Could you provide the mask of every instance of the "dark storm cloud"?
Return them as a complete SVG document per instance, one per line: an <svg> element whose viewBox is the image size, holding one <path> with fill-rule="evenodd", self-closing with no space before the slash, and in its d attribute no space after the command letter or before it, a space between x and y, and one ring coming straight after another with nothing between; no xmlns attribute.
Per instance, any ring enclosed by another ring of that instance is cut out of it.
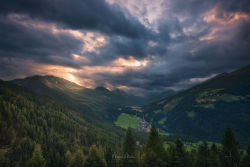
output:
<svg viewBox="0 0 250 167"><path fill-rule="evenodd" d="M166 1L168 6L161 5L164 9L162 14L157 20L155 25L151 26L148 20L145 27L139 20L121 6L108 4L103 0L52 0L35 1L33 0L8 0L0 3L0 64L2 69L0 73L0 77L19 76L32 74L28 67L22 67L17 63L23 59L39 63L69 66L78 69L87 65L88 69L97 68L94 66L112 68L114 60L121 58L128 60L132 57L137 60L149 60L148 65L139 69L132 69L128 68L123 72L103 72L77 73L78 77L93 80L99 85L103 85L107 82L114 86L124 85L145 92L165 90L175 88L186 88L218 73L229 71L241 67L250 63L250 22L249 17L250 9L250 0L174 0ZM64 32L54 34L51 29L40 29L32 26L30 27L16 22L9 16L13 14L24 16L27 20L24 19L21 23L25 23L30 20L34 23L41 22L45 25L53 24L60 29L69 30L74 29L80 32L84 31L98 33L105 38L105 44L93 50L86 50L82 53L82 45L88 42L86 38L82 40ZM215 9L215 20L209 22L203 19L211 9ZM83 62L73 59L72 54L76 54L87 57L90 62L85 64ZM245 17L238 20L234 20L233 13L241 14ZM211 39L204 39L204 37L211 37Z"/></svg>
<svg viewBox="0 0 250 167"><path fill-rule="evenodd" d="M126 17L125 15L118 6L111 6L107 4L104 0L59 0L43 0L39 1L29 0L6 0L0 2L0 14L6 14L13 13L26 14L34 18L44 19L48 21L61 23L61 24L73 29L85 29L94 30L111 34L116 34L133 38L135 38L147 35L145 27L139 22L131 16Z"/></svg>
<svg viewBox="0 0 250 167"><path fill-rule="evenodd" d="M221 9L224 9L225 11L232 12L239 12L250 13L250 1L248 0L217 0L217 3Z"/></svg>
<svg viewBox="0 0 250 167"><path fill-rule="evenodd" d="M1 66L0 74L0 79L10 80L9 79L24 77L26 76L35 75L33 74L32 74L30 66L25 62L21 59L17 59L5 58L0 57L0 68Z"/></svg>
<svg viewBox="0 0 250 167"><path fill-rule="evenodd" d="M96 52L84 53L92 60L92 64L104 63L117 58L117 55L125 57L131 56L140 57L138 58L147 56L146 49L148 40L154 38L154 34L151 30L147 29L137 20L117 6L110 6L103 0L77 0L71 1L65 0L55 1L45 0L41 1L25 0L16 1L12 0L3 2L3 0L0 5L0 12L2 20L8 22L10 21L8 17L9 14L19 14L27 16L32 20L41 20L46 24L51 23L55 23L61 28L82 29L92 31L97 31L105 34L106 37L109 38L109 44L100 48L101 54L97 54ZM3 35L4 34L9 37L3 37L2 40L8 40L7 42L3 41L2 52L10 47L16 47L12 49L17 52L19 56L23 55L25 56L32 55L34 59L41 59L41 62L48 60L48 63L54 63L52 59L47 59L46 55L60 55L60 62L57 57L57 63L76 67L80 64L68 61L65 57L66 56L70 57L72 53L78 53L80 44L78 40L65 38L73 38L62 34L58 37L54 37L51 33L37 30L30 30L20 25L9 25L16 28L12 30L19 38L16 42L10 41L15 39L15 35L7 32L8 26L5 26L7 28L1 30ZM9 53L5 52L2 55L8 54L12 57L16 55L14 52ZM4 25L6 23L0 23ZM57 49L58 53L55 53Z"/></svg>
<svg viewBox="0 0 250 167"><path fill-rule="evenodd" d="M221 10L229 12L242 12L249 13L250 11L250 1L248 0L184 0L186 1L180 0L171 0L170 3L172 10L176 13L180 13L186 15L191 15L196 16L203 13L208 10L209 10L214 7L218 6Z"/></svg>
<svg viewBox="0 0 250 167"><path fill-rule="evenodd" d="M223 39L208 41L195 41L180 43L180 46L168 51L168 56L159 57L159 60L143 69L138 71L131 70L121 74L106 74L100 73L95 76L98 83L103 83L105 80L117 86L125 84L127 86L141 89L140 91L148 92L149 93L154 91L165 90L175 88L179 89L183 88L187 88L202 81L207 78L223 72L230 72L230 71L244 66L250 63L250 22L248 21L243 21L233 30L228 31L232 34L225 39ZM194 53L190 53L190 48L195 48L199 48Z"/></svg>
<svg viewBox="0 0 250 167"><path fill-rule="evenodd" d="M100 54L93 53L89 53L90 57L94 63L95 64L110 63L108 62L114 60L119 57L127 58L131 56L139 60L151 57L152 56L167 56L168 46L172 43L184 42L187 37L183 33L182 28L177 18L166 19L162 18L156 32L151 32L147 35L143 37L135 39L121 36L116 36L108 37L108 44L103 46L104 47L99 48ZM176 35L174 38L170 37L170 33L174 33Z"/></svg>
<svg viewBox="0 0 250 167"><path fill-rule="evenodd" d="M62 33L54 34L48 29L37 29L31 26L26 26L18 23L12 20L2 16L0 16L0 23L1 27L0 32L0 57L15 58L20 58L29 59L33 60L37 62L44 63L57 64L62 65L77 66L77 63L71 61L72 59L71 54L78 53L82 46L82 42L75 38L70 35ZM59 59L54 57L59 56Z"/></svg>
<svg viewBox="0 0 250 167"><path fill-rule="evenodd" d="M120 36L116 36L108 37L108 43L100 48L98 49L101 53L92 52L88 53L89 57L92 61L92 65L108 64L109 62L114 60L120 57L126 58L127 59L132 56L137 59L140 60L153 56L162 56L166 55L167 51L167 48L169 44L172 39L170 39L169 34L168 27L166 26L162 26L158 33L152 33L150 34L151 38L145 37L138 38L136 39L125 37Z"/></svg>

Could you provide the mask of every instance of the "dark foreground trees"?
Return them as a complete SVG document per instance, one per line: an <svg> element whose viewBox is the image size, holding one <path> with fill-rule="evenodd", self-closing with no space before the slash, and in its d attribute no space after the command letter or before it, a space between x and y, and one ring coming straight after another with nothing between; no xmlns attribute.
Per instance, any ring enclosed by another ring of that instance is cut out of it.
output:
<svg viewBox="0 0 250 167"><path fill-rule="evenodd" d="M164 161L164 157L165 151L163 145L162 140L157 129L156 128L154 124L153 126L152 124L151 129L146 142L145 149L142 159L143 161L142 163L144 167L159 167L164 166L166 165Z"/></svg>
<svg viewBox="0 0 250 167"><path fill-rule="evenodd" d="M128 129L122 143L120 152L114 152L109 146L104 149L100 146L92 145L89 150L78 148L72 151L66 150L63 156L59 156L59 153L54 155L56 164L51 167L57 166L64 167L250 167L250 142L245 151L240 151L239 144L230 128L226 129L222 139L221 145L217 144L210 144L206 142L202 142L196 149L187 149L187 148L180 138L174 142L164 145L159 132L153 124L144 145L136 145L135 137L131 128ZM46 149L39 144L34 144L28 139L21 142L22 148L17 148L16 151L19 152L26 147L31 151L29 160L19 164L17 163L11 164L11 158L3 161L3 157L0 156L0 165L4 167L12 166L21 167L50 167L47 162L47 159L50 154L46 154ZM60 162L56 161L60 159Z"/></svg>
<svg viewBox="0 0 250 167"><path fill-rule="evenodd" d="M222 153L221 157L222 167L236 167L240 165L240 159L239 144L237 140L236 140L234 135L231 129L229 128L228 127L225 131L225 133L222 139Z"/></svg>
<svg viewBox="0 0 250 167"><path fill-rule="evenodd" d="M136 142L134 136L133 136L131 128L129 127L126 132L125 139L124 137L123 145L122 149L123 155L128 156L135 156L136 152Z"/></svg>
<svg viewBox="0 0 250 167"><path fill-rule="evenodd" d="M249 167L250 165L250 142L247 147L245 155L243 159L242 167Z"/></svg>
<svg viewBox="0 0 250 167"><path fill-rule="evenodd" d="M90 150L85 162L84 167L107 167L107 165L103 155L102 154L97 148L94 144L90 149Z"/></svg>

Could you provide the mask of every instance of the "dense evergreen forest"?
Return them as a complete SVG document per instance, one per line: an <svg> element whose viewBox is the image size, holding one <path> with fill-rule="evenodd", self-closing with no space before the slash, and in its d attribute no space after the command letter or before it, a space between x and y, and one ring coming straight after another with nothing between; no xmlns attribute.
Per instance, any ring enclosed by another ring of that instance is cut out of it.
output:
<svg viewBox="0 0 250 167"><path fill-rule="evenodd" d="M138 133L129 127L125 135L122 131L107 128L105 123L101 123L103 128L94 125L87 121L77 112L70 108L59 103L48 97L42 96L25 89L10 82L0 81L0 166L7 167L107 167L124 167L128 166L133 167L214 167L250 167L250 144L245 148L240 148L240 143L238 142L230 128L226 129L220 144L213 144L211 145L204 141L198 148L188 149L184 144L180 138L166 145L163 142L158 129L153 124L150 131L144 139L145 143L140 143L137 141Z"/></svg>
<svg viewBox="0 0 250 167"><path fill-rule="evenodd" d="M74 152L79 149L85 153L87 153L90 146L96 144L99 146L107 146L114 148L118 148L117 144L122 134L114 129L110 129L110 131L105 130L106 123L102 123L103 128L94 125L87 121L75 111L63 105L56 102L50 98L36 94L9 82L0 81L0 158L1 166L27 166L28 161L32 154L33 150L42 150L47 166L62 166L65 164L64 159L65 154L69 151Z"/></svg>
<svg viewBox="0 0 250 167"><path fill-rule="evenodd" d="M210 147L206 141L199 145L199 148L189 151L188 152L181 139L178 139L166 148L164 146L158 131L153 124L148 135L145 146L137 144L131 128L128 128L125 136L122 142L122 148L120 152L116 152L110 147L104 147L93 145L89 149L87 154L84 154L84 150L78 149L73 152L67 150L62 156L56 154L56 164L52 165L48 162L50 158L54 157L54 154L46 155L46 150L42 149L42 145L28 140L21 145L14 147L19 147L19 152L12 153L11 157L1 158L1 166L16 166L39 167L54 166L77 167L250 167L250 142L245 150L239 149L239 144L235 138L233 133L230 128L226 129L220 145L213 144ZM13 159L20 159L20 164L15 161L13 164ZM21 156L26 153L26 158ZM57 147L52 149L58 149Z"/></svg>

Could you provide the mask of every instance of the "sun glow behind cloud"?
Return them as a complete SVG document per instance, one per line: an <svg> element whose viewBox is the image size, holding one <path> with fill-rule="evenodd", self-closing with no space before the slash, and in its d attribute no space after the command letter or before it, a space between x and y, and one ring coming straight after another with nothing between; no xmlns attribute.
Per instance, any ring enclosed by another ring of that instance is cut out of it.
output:
<svg viewBox="0 0 250 167"><path fill-rule="evenodd" d="M81 83L79 79L74 75L77 71L76 69L68 67L56 65L52 65L40 64L36 66L37 67L33 69L33 71L35 74L46 75L52 75L63 78L65 79L73 82L79 84Z"/></svg>
<svg viewBox="0 0 250 167"><path fill-rule="evenodd" d="M133 57L131 55L128 59L120 58L117 59L112 63L118 66L127 67L135 68L139 68L146 67L149 62L148 60L137 60Z"/></svg>
<svg viewBox="0 0 250 167"><path fill-rule="evenodd" d="M52 75L63 78L67 80L71 81L87 88L94 88L99 85L98 84L99 75L105 74L116 75L122 74L129 70L139 70L144 68L148 65L149 61L147 60L137 60L133 57L129 57L128 59L120 58L117 59L112 62L108 65L104 66L105 65L95 66L84 66L77 68L70 67L58 65L41 64L37 64L33 62L31 63L26 63L31 65L28 67L31 68L34 75L36 74L43 75ZM109 89L115 89L116 87L124 90L131 89L130 87L123 85L121 85L115 86L110 83L106 81L103 86L107 87ZM78 55L73 54L75 55L71 55L77 60L78 60L82 57Z"/></svg>

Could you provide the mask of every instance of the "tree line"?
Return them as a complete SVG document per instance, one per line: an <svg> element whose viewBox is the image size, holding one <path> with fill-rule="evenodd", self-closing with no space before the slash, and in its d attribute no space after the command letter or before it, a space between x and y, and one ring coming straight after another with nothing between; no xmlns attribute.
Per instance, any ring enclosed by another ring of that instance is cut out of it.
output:
<svg viewBox="0 0 250 167"><path fill-rule="evenodd" d="M250 142L246 150L241 150L237 141L230 127L226 129L220 145L212 144L210 147L206 141L202 142L197 149L189 150L189 152L180 138L166 147L165 148L160 135L155 125L152 125L150 132L148 135L145 145L139 145L137 144L131 128L128 128L122 143L122 148L120 153L113 152L111 148L104 148L93 145L91 146L87 155L84 155L82 150L78 149L73 155L70 151L66 152L62 166L69 167L250 167ZM40 145L36 144L31 157L26 165L28 167L46 167L48 166L45 159Z"/></svg>

